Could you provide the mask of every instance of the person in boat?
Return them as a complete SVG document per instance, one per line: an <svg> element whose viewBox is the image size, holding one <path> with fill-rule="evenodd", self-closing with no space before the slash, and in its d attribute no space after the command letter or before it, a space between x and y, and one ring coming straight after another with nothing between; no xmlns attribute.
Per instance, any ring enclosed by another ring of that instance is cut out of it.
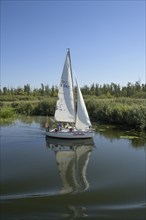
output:
<svg viewBox="0 0 146 220"><path fill-rule="evenodd" d="M61 131L62 129L62 124L60 122L58 125L58 130Z"/></svg>
<svg viewBox="0 0 146 220"><path fill-rule="evenodd" d="M47 122L46 121L45 126L46 131L49 131L49 123Z"/></svg>

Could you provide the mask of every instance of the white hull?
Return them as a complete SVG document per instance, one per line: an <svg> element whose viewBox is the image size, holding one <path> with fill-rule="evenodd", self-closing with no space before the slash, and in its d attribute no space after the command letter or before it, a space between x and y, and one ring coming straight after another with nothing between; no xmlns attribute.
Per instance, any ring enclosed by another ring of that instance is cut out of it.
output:
<svg viewBox="0 0 146 220"><path fill-rule="evenodd" d="M81 146L94 146L94 143L92 138L84 139L71 139L55 138L47 136L46 137L46 142L49 147L51 143L53 145L56 147L57 146L61 146L61 147L65 146L66 148L66 146L70 147Z"/></svg>
<svg viewBox="0 0 146 220"><path fill-rule="evenodd" d="M59 131L51 130L53 131L46 132L46 136L54 138L70 139L80 139L93 138L94 134L94 132L92 131L86 131L80 130L82 131L78 130L72 131L71 132L67 130Z"/></svg>

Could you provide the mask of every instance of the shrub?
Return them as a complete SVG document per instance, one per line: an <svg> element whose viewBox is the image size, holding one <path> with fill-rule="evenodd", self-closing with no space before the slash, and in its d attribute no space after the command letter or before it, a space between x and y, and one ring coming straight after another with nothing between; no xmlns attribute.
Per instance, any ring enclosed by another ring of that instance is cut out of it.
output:
<svg viewBox="0 0 146 220"><path fill-rule="evenodd" d="M16 111L18 114L29 115L33 115L33 104L29 102L20 102L16 104L15 107Z"/></svg>
<svg viewBox="0 0 146 220"><path fill-rule="evenodd" d="M49 101L43 101L38 103L34 109L33 113L35 114L33 115L40 115L44 116L46 115L53 116L54 114L56 101L55 103L54 100L50 100L52 101L47 102Z"/></svg>
<svg viewBox="0 0 146 220"><path fill-rule="evenodd" d="M15 112L14 108L8 107L2 107L0 111L0 118L7 119L5 118L10 118L14 116Z"/></svg>

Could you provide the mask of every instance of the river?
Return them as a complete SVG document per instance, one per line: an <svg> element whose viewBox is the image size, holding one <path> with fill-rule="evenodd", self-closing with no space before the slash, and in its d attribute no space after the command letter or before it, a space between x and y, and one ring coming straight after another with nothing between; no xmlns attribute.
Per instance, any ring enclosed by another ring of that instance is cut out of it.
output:
<svg viewBox="0 0 146 220"><path fill-rule="evenodd" d="M40 117L35 118L31 117L23 118L15 120L12 124L1 126L1 219L12 220L20 219L31 220L42 219L40 220L56 219L60 220L69 219L123 220L144 220L146 217L146 194L145 190L146 178L146 145L145 134L142 135L143 138L139 137L137 133L112 127L108 126L97 126L95 137L91 140L79 141L57 141L53 139L46 139L44 127L44 118Z"/></svg>

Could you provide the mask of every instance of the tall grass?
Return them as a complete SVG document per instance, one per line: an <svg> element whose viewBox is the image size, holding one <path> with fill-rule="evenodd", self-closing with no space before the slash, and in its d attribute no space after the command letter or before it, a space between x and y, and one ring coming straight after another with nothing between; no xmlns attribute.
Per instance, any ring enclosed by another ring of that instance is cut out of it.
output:
<svg viewBox="0 0 146 220"><path fill-rule="evenodd" d="M123 104L120 99L119 103L118 100L111 100L109 99L105 100L93 99L95 100L91 99L87 101L86 102L87 108L89 112L90 117L94 119L94 121L96 121L104 123L113 123L120 124L133 127L140 129L146 129L146 105L145 100L142 102L134 103L130 100L128 99L126 103L126 99Z"/></svg>
<svg viewBox="0 0 146 220"><path fill-rule="evenodd" d="M85 96L85 100L86 104L90 117L94 122L99 123L97 122L106 123L112 123L119 124L132 127L139 129L145 129L146 131L146 100L144 99L119 98L107 99L98 99L97 97L93 96ZM10 102L3 106L1 110L0 117L4 118L13 116L14 112L18 114L25 115L46 115L53 116L54 114L56 102L56 98L50 98L52 97L38 101L38 98L36 101L30 100L32 101L22 101Z"/></svg>
<svg viewBox="0 0 146 220"><path fill-rule="evenodd" d="M15 115L15 111L14 108L10 107L3 107L2 109L1 107L0 114L0 118L3 118L4 119L13 117Z"/></svg>
<svg viewBox="0 0 146 220"><path fill-rule="evenodd" d="M38 115L47 116L45 115L53 116L55 111L56 100L55 98L51 98L48 100L44 99L41 101L31 101L23 102L25 101L17 102L19 101L11 103L11 106L15 109L18 114L27 115Z"/></svg>
<svg viewBox="0 0 146 220"><path fill-rule="evenodd" d="M0 110L0 124L11 123L12 122L15 115L15 109L11 107L2 107Z"/></svg>

